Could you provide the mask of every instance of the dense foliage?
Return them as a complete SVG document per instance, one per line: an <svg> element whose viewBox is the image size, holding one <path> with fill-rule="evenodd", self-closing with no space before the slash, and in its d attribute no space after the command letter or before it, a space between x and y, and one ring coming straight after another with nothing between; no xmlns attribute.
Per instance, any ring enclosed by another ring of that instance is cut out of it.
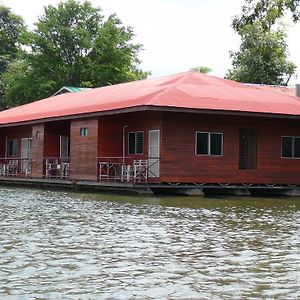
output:
<svg viewBox="0 0 300 300"><path fill-rule="evenodd" d="M242 16L235 16L233 23L233 27L237 32L242 29L246 25L253 24L254 22L259 20L261 22L261 26L266 30L270 31L273 25L288 12L291 13L291 16L294 22L298 21L300 17L300 0L245 0L245 3L242 7Z"/></svg>
<svg viewBox="0 0 300 300"><path fill-rule="evenodd" d="M50 5L45 8L44 13L38 20L33 31L23 34L25 50L14 60L9 65L3 77L5 95L4 97L6 105L13 106L49 96L63 86L96 87L146 78L148 74L138 68L140 63L138 56L142 46L133 42L134 35L132 27L125 27L116 15L112 15L105 19L100 9L93 7L89 1L82 2L69 0L54 6Z"/></svg>
<svg viewBox="0 0 300 300"><path fill-rule="evenodd" d="M299 0L245 0L245 4L242 8L242 15L234 17L232 25L235 30L241 37L241 43L239 51L231 53L233 69L229 70L228 78L242 82L264 84L287 85L291 77L296 72L296 65L288 60L288 49L286 41L287 36L285 31L285 27L278 22L287 12L291 13L292 17L295 22L299 19L300 15Z"/></svg>
<svg viewBox="0 0 300 300"><path fill-rule="evenodd" d="M285 41L286 37L285 32L281 29L274 31L268 31L264 30L263 26L259 21L245 26L240 30L241 42L240 51L231 54L233 60L232 62L234 69L229 71L229 77L240 82L277 85L286 85L296 69L295 63L288 61L287 55L287 45Z"/></svg>
<svg viewBox="0 0 300 300"><path fill-rule="evenodd" d="M3 109L5 106L3 98L4 96L4 88L3 75L7 70L9 63L13 61L17 56L19 52L20 48L20 42L22 33L25 29L24 24L22 18L12 13L9 8L4 6L0 6L0 109Z"/></svg>
<svg viewBox="0 0 300 300"><path fill-rule="evenodd" d="M212 72L212 69L206 66L197 66L199 67L195 67L189 70L192 71L206 74Z"/></svg>

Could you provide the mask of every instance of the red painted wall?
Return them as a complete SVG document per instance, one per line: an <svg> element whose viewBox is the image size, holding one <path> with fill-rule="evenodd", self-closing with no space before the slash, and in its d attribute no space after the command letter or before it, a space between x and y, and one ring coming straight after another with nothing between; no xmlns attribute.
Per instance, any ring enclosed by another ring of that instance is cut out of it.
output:
<svg viewBox="0 0 300 300"><path fill-rule="evenodd" d="M42 178L44 173L44 124L38 124L32 126L32 177L35 178ZM37 132L39 133L37 136Z"/></svg>
<svg viewBox="0 0 300 300"><path fill-rule="evenodd" d="M300 136L300 122L296 120L289 120L269 118L226 116L219 116L195 114L148 112L136 112L95 118L72 120L70 129L69 122L57 122L27 126L19 126L0 129L0 157L5 155L5 137L19 139L32 136L32 153L33 157L32 172L32 177L43 177L43 157L48 156L59 156L59 135L70 135L71 167L70 177L74 180L97 180L97 157L122 157L123 126L127 126L125 130L125 155L137 159L145 159L148 155L148 130L160 129L161 147L160 178L162 182L213 183L279 183L300 184L300 159L293 159L281 158L281 136L289 135L294 136ZM257 130L257 170L239 170L239 128L252 128ZM195 156L195 131L218 132L223 132L223 156ZM144 131L144 155L128 155L128 133L132 131ZM89 133L86 138L79 135L80 128L88 128ZM38 140L35 135L36 131L41 132Z"/></svg>
<svg viewBox="0 0 300 300"><path fill-rule="evenodd" d="M21 157L21 139L24 138L31 138L32 136L32 126L14 126L16 127L2 128L1 127L0 150L0 156L3 157L5 156L6 140L7 139L17 139L18 141L18 157Z"/></svg>
<svg viewBox="0 0 300 300"><path fill-rule="evenodd" d="M1 128L0 131L0 158L4 158L5 156L6 140L6 133L5 128Z"/></svg>
<svg viewBox="0 0 300 300"><path fill-rule="evenodd" d="M99 118L99 132L98 155L100 157L122 157L123 153L123 128L125 125L125 157L131 157L137 159L142 159L147 158L148 154L148 131L155 129L161 129L161 112L138 112L136 113L132 113L109 116L104 116ZM140 155L128 155L128 133L136 131L144 131L144 153Z"/></svg>
<svg viewBox="0 0 300 300"><path fill-rule="evenodd" d="M300 136L300 121L266 118L223 116L214 116L195 114L164 113L163 118L163 138L161 150L161 180L165 182L232 183L296 183L300 184L300 159L287 159L281 158L281 136L286 135L293 135ZM256 128L258 133L257 142L257 170L239 170L239 128ZM223 132L223 156L219 157L209 156L195 156L195 131L219 132Z"/></svg>
<svg viewBox="0 0 300 300"><path fill-rule="evenodd" d="M97 157L98 135L98 118L92 118L88 119L71 120L71 134L70 139L71 143L70 148L70 178L74 180L97 180ZM88 136L80 136L80 128L88 128Z"/></svg>
<svg viewBox="0 0 300 300"><path fill-rule="evenodd" d="M47 157L59 157L60 155L60 135L66 136L70 137L70 121L62 121L60 122L54 122L46 123L45 126L45 141L44 156Z"/></svg>

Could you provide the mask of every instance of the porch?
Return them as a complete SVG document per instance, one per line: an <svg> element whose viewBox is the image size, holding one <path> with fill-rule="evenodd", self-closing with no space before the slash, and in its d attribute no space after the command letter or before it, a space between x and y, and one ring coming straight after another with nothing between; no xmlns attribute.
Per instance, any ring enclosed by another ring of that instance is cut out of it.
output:
<svg viewBox="0 0 300 300"><path fill-rule="evenodd" d="M69 179L70 173L70 158L68 157L46 157L48 158L44 158L44 177L48 179Z"/></svg>
<svg viewBox="0 0 300 300"><path fill-rule="evenodd" d="M32 162L31 159L27 158L0 158L0 176L9 177L9 176L18 177L30 177L31 175L31 166Z"/></svg>
<svg viewBox="0 0 300 300"><path fill-rule="evenodd" d="M159 182L159 171L160 157L151 157L144 159L136 159L133 157L97 157L97 167L98 181L127 182L140 183L155 182Z"/></svg>

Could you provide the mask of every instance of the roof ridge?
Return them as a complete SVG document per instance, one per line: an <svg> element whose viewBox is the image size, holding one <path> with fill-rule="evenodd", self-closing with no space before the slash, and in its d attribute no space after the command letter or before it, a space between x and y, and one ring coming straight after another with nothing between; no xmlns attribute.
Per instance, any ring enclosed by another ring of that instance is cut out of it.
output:
<svg viewBox="0 0 300 300"><path fill-rule="evenodd" d="M175 87L175 88L185 80L186 80L187 77L191 77L196 72L192 71L189 71L187 72L180 73L177 75L181 74L185 74L180 78L179 78L177 82L174 85L168 86L167 87L163 89L159 92L149 101L148 102L149 105L153 104L154 101L157 100L158 97L163 95L169 91L170 89Z"/></svg>

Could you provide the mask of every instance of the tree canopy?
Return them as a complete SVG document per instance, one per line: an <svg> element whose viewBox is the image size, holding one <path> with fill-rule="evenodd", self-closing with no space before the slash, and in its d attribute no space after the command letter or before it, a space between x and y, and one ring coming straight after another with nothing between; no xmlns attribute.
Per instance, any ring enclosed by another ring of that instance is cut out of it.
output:
<svg viewBox="0 0 300 300"><path fill-rule="evenodd" d="M242 16L235 16L232 23L233 27L237 32L241 30L244 26L253 23L258 20L261 22L261 26L266 30L270 31L273 25L280 19L288 12L290 12L292 16L293 21L296 22L300 19L300 0L245 0L245 3L242 7Z"/></svg>
<svg viewBox="0 0 300 300"><path fill-rule="evenodd" d="M263 84L282 85L286 85L296 69L295 63L288 61L287 55L287 45L285 41L286 37L286 33L282 30L272 31L265 31L262 24L258 22L244 26L240 32L241 40L241 45L239 51L231 54L233 61L233 68L229 73L229 77L240 82Z"/></svg>
<svg viewBox="0 0 300 300"><path fill-rule="evenodd" d="M236 52L230 52L233 67L226 77L242 82L264 84L287 85L291 77L296 72L296 65L292 62L288 60L288 47L286 42L287 34L284 26L277 23L287 12L292 13L293 19L296 23L300 16L299 4L300 0L245 0L245 4L242 8L242 15L234 18L232 24L235 31L240 35L241 39L240 49Z"/></svg>
<svg viewBox="0 0 300 300"><path fill-rule="evenodd" d="M25 51L14 60L3 76L5 89L5 100L8 106L13 106L49 96L63 86L96 87L146 78L148 73L139 69L140 60L138 58L139 53L142 49L142 45L133 42L134 37L133 28L123 25L121 21L116 15L112 15L107 18L103 15L100 8L94 8L89 1L82 2L73 0L60 3L56 6L49 5L44 8L44 13L35 24L35 29L24 36Z"/></svg>
<svg viewBox="0 0 300 300"><path fill-rule="evenodd" d="M205 73L206 74L212 72L212 69L206 66L197 66L199 67L195 67L189 70L192 71L201 73Z"/></svg>
<svg viewBox="0 0 300 300"><path fill-rule="evenodd" d="M22 18L12 13L9 8L4 6L0 5L0 109L4 108L5 106L3 98L4 94L4 90L3 75L6 71L10 62L12 62L17 56L20 49L20 44L21 36L25 28L24 23Z"/></svg>

